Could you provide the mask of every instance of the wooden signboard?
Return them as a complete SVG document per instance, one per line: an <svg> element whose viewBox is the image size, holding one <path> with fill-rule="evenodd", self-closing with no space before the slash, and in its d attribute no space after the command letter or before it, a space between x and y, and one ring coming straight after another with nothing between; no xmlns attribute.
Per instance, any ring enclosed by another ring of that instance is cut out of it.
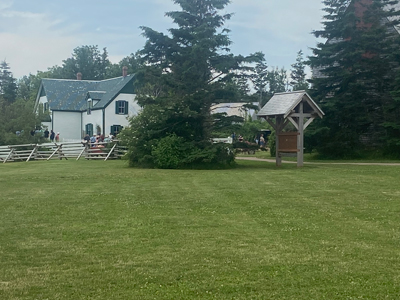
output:
<svg viewBox="0 0 400 300"><path fill-rule="evenodd" d="M298 151L298 139L299 133L297 132L283 132L278 135L279 142L278 145L279 145L278 152L297 153Z"/></svg>

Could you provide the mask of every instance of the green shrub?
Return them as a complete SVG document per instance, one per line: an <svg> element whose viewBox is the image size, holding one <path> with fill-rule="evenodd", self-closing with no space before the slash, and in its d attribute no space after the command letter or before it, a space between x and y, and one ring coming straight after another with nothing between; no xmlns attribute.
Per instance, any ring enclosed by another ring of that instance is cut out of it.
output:
<svg viewBox="0 0 400 300"><path fill-rule="evenodd" d="M182 130L174 132L167 132L167 128L162 128L163 123L159 120L166 116L161 113L158 106L147 106L139 115L130 119L130 126L124 128L118 136L121 141L127 146L128 150L126 157L128 159L130 166L149 168L166 168L170 169L183 168L217 168L226 167L234 164L234 155L233 150L230 145L224 144L212 144L208 138L194 140L190 133L182 134ZM171 125L171 131L174 127Z"/></svg>
<svg viewBox="0 0 400 300"><path fill-rule="evenodd" d="M152 153L153 159L157 168L168 169L175 169L180 167L185 159L186 155L185 151L189 150L187 146L184 142L184 139L174 134L161 139L153 148Z"/></svg>
<svg viewBox="0 0 400 300"><path fill-rule="evenodd" d="M270 151L270 153L271 157L276 157L276 135L275 131L272 131L268 138L268 144Z"/></svg>

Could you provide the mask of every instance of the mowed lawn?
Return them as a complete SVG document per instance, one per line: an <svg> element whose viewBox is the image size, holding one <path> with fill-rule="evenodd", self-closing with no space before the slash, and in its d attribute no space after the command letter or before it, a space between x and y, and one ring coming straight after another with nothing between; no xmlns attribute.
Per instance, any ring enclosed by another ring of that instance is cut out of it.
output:
<svg viewBox="0 0 400 300"><path fill-rule="evenodd" d="M305 165L302 169L288 163L279 169L273 163L238 161L238 168L226 170L149 170L130 168L122 161L70 161L58 161L0 164L0 299L284 299L400 299L400 166Z"/></svg>

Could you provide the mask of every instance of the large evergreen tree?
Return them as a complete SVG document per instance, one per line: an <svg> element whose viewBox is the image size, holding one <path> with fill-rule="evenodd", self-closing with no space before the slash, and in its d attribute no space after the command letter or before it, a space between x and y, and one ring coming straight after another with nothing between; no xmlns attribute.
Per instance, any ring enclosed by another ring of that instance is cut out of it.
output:
<svg viewBox="0 0 400 300"><path fill-rule="evenodd" d="M383 0L324 0L326 14L322 30L314 32L315 36L325 38L327 42L318 44L313 50L314 56L310 57L311 66L314 70L313 85L313 95L327 115L318 123L322 133L319 138L319 149L322 154L340 156L351 155L366 145L381 147L388 133L383 126L385 122L385 109L394 101L389 92L393 89L394 70L399 66L394 57L399 47L399 36L393 27L397 22L392 18L400 13L391 8L391 4L397 4L397 1Z"/></svg>
<svg viewBox="0 0 400 300"><path fill-rule="evenodd" d="M385 146L384 153L397 158L400 158L400 70L397 70L397 75L395 81L395 85L391 95L394 99L389 104L385 106L384 112L385 116L383 126L387 133L385 142ZM396 54L397 61L400 61L400 51Z"/></svg>
<svg viewBox="0 0 400 300"><path fill-rule="evenodd" d="M229 53L229 46L231 42L228 36L228 30L223 28L225 22L231 18L231 14L219 14L231 1L227 0L173 0L181 7L180 11L167 12L166 16L172 18L177 27L169 29L169 35L158 32L148 27L142 27L143 33L147 41L141 53L143 60L147 67L137 75L142 84L137 99L143 107L142 113L132 119L130 128L124 132L130 148L129 156L132 164L139 165L155 165L159 167L180 167L208 162L225 163L231 162L233 157L228 155L225 147L213 147L210 141L213 123L210 113L210 108L213 103L218 103L227 82L231 81L235 71L244 68L244 63L253 60L239 56L235 56ZM165 161L174 162L170 164Z"/></svg>

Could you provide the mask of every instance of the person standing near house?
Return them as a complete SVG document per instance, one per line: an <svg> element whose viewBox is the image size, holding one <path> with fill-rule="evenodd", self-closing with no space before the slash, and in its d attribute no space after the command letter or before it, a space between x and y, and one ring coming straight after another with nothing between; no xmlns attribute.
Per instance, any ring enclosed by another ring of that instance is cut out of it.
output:
<svg viewBox="0 0 400 300"><path fill-rule="evenodd" d="M96 142L96 136L94 133L92 137L90 137L91 147L94 147Z"/></svg>
<svg viewBox="0 0 400 300"><path fill-rule="evenodd" d="M55 137L56 142L59 142L60 136L59 132L57 132L57 135Z"/></svg>
<svg viewBox="0 0 400 300"><path fill-rule="evenodd" d="M44 138L47 139L49 138L49 132L47 128L46 128L44 132Z"/></svg>
<svg viewBox="0 0 400 300"><path fill-rule="evenodd" d="M55 134L53 130L51 130L50 135L50 141L53 142L54 142Z"/></svg>
<svg viewBox="0 0 400 300"><path fill-rule="evenodd" d="M90 138L89 134L86 134L83 140L86 142L84 143L89 143L90 139Z"/></svg>

